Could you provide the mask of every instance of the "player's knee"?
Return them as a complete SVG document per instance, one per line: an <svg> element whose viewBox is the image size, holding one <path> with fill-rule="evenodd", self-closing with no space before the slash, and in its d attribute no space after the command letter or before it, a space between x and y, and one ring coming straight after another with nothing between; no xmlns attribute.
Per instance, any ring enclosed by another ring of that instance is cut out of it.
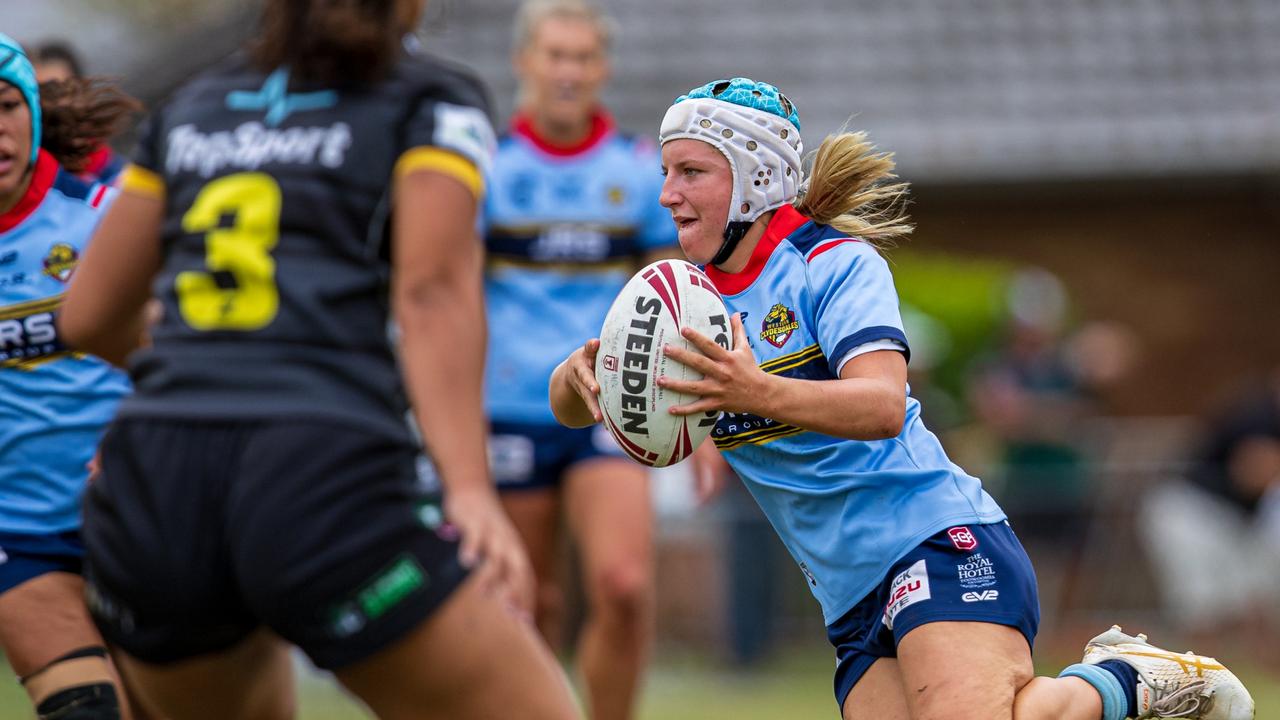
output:
<svg viewBox="0 0 1280 720"><path fill-rule="evenodd" d="M121 716L119 699L114 685L108 681L93 684L76 686L56 691L41 701L36 708L37 717L41 720L118 720Z"/></svg>
<svg viewBox="0 0 1280 720"><path fill-rule="evenodd" d="M625 619L643 619L649 611L653 593L652 572L641 563L618 563L596 572L593 579L593 596L598 610Z"/></svg>

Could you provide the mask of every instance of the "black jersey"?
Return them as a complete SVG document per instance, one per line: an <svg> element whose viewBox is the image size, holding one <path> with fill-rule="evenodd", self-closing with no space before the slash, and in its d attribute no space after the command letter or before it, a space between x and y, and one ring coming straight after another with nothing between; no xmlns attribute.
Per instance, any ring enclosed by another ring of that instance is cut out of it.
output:
<svg viewBox="0 0 1280 720"><path fill-rule="evenodd" d="M182 418L333 417L404 433L407 406L389 335L387 284L389 276L388 214L392 176L408 167L429 167L453 174L479 191L481 173L494 144L483 88L466 72L435 59L405 56L383 82L357 90L297 86L283 69L269 74L254 69L244 57L233 58L192 79L153 113L123 184L126 191L154 189L164 195L163 264L152 290L165 306L162 320L151 330L154 345L130 358L136 394L123 405L121 415ZM448 338L441 338L441 351L448 351Z"/></svg>

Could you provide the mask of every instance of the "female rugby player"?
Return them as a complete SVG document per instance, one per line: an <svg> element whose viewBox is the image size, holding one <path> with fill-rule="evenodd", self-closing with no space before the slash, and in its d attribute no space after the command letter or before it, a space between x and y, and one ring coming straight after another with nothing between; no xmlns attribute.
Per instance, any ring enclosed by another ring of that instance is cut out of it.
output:
<svg viewBox="0 0 1280 720"><path fill-rule="evenodd" d="M676 233L659 201L661 178L656 144L618 131L599 98L609 74L610 20L587 0L528 0L518 10L513 63L520 82L518 110L494 157L485 207L487 316L491 330L486 369L486 407L491 423L490 449L494 476L505 507L528 548L538 586L536 612L539 627L554 648L560 644L564 602L559 580L562 519L580 558L587 606L576 655L592 720L624 720L632 716L652 633L653 598L652 517L648 469L627 460L602 428L570 429L558 424L547 405L547 387L552 370L584 337L597 331L618 291L641 264L676 253Z"/></svg>
<svg viewBox="0 0 1280 720"><path fill-rule="evenodd" d="M485 334L475 220L492 136L481 86L460 68L406 53L402 38L418 24L424 0L266 0L256 44L190 80L154 112L122 184L122 196L104 220L67 300L60 326L69 344L119 362L132 352L141 308L153 291L164 307L147 347L128 358L135 387L103 441L101 478L86 497L85 524L90 610L148 703L169 718L292 718L295 705L288 643L299 647L384 718L495 718L518 708L521 717L561 719L576 715L564 677L532 627L517 617L532 595L528 562L487 476L480 396ZM443 513L417 503L416 445L405 417L410 408L447 492ZM388 333L392 319L398 326L398 356Z"/></svg>
<svg viewBox="0 0 1280 720"><path fill-rule="evenodd" d="M39 717L91 720L131 717L116 673L84 603L79 505L88 473L86 466L129 383L123 374L97 358L68 352L53 322L74 272L112 193L103 186L80 181L73 173L83 169L100 139L111 135L139 106L112 86L94 79L75 79L38 86L34 69L19 45L0 34L0 435L0 648L28 692Z"/></svg>
<svg viewBox="0 0 1280 720"><path fill-rule="evenodd" d="M802 182L799 118L791 102L771 85L740 78L710 83L678 99L662 121L660 136L666 178L662 199L678 227L680 245L690 260L704 265L734 315L732 350L686 329L683 333L701 352L669 348L667 355L704 375L702 381L659 380L666 387L701 398L671 411L676 414L724 411L712 437L745 481L806 575L837 651L836 694L845 720L1119 720L1126 717L1177 717L1236 720L1253 717L1253 701L1235 676L1211 658L1166 652L1113 628L1088 643L1083 662L1066 668L1058 678L1034 677L1031 649L1039 619L1034 572L1003 513L977 480L949 461L937 439L921 423L919 405L906 388L908 348L890 272L874 243L910 232L903 206L907 185L894 182L892 156L876 153L861 132L828 137L816 153L811 176ZM551 390L554 411L563 423L577 427L600 420L593 366L598 340L591 340L556 369Z"/></svg>

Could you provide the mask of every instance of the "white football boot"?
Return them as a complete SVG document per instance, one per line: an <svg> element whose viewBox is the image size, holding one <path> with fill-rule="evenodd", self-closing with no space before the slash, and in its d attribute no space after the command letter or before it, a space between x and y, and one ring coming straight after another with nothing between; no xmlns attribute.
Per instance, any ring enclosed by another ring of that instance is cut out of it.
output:
<svg viewBox="0 0 1280 720"><path fill-rule="evenodd" d="M1190 653L1174 653L1152 646L1143 633L1133 637L1122 632L1118 625L1089 641L1085 649L1083 663L1092 665L1108 660L1119 660L1134 668L1138 675L1137 698L1138 718L1183 718L1199 720L1254 720L1256 704L1238 678L1215 659Z"/></svg>

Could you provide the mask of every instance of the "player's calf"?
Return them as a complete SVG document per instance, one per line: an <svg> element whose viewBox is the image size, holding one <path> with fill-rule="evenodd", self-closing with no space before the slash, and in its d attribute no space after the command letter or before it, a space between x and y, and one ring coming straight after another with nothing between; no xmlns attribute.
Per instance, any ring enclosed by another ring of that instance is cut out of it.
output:
<svg viewBox="0 0 1280 720"><path fill-rule="evenodd" d="M90 646L73 651L54 660L41 669L21 679L35 707L39 720L118 720L121 716L120 700L115 687L106 649L99 646Z"/></svg>

